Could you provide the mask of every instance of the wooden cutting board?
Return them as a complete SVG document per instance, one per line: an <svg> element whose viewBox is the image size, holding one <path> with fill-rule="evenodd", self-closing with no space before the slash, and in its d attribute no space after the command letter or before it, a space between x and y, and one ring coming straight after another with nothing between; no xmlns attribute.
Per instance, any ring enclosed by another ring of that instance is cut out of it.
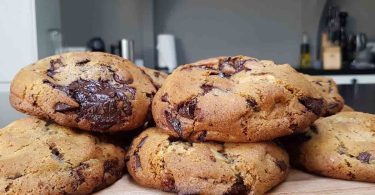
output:
<svg viewBox="0 0 375 195"><path fill-rule="evenodd" d="M375 195L375 184L371 183L350 181L340 180L322 177L309 174L296 170L291 170L287 180L269 192L269 194L275 195L276 194L291 194L295 195L318 194L323 194L325 195L330 194L371 195ZM124 175L121 179L111 186L101 191L96 193L96 195L124 195L128 194L133 195L139 194L146 195L167 195L172 194L157 190L148 188L141 187L134 182L129 175Z"/></svg>

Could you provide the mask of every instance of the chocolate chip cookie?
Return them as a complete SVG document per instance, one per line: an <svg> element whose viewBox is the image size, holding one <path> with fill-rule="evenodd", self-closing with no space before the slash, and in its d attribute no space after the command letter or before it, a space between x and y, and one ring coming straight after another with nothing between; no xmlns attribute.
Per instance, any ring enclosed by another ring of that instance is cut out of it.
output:
<svg viewBox="0 0 375 195"><path fill-rule="evenodd" d="M167 78L168 74L164 72L160 71L145 67L138 67L147 75L154 85L156 89L159 89L162 85L165 79Z"/></svg>
<svg viewBox="0 0 375 195"><path fill-rule="evenodd" d="M191 143L182 141L171 136L163 132L157 128L151 128L141 133L133 142L127 156L127 163L128 171L135 181L143 186L155 188L166 191L184 194L263 194L286 179L289 169L289 162L287 153L273 143L269 142L257 143L215 143L211 142L199 143Z"/></svg>
<svg viewBox="0 0 375 195"><path fill-rule="evenodd" d="M22 69L16 76L12 82L10 100L13 107L22 112L42 118L52 120L61 125L93 131L112 132L130 130L141 126L145 121L150 108L151 102L156 90L147 76L137 67L127 60L114 55L97 52L78 52L52 56L41 60Z"/></svg>
<svg viewBox="0 0 375 195"><path fill-rule="evenodd" d="M344 100L339 93L337 86L333 79L328 77L316 76L304 75L313 85L317 90L321 92L322 95L327 102L327 105L323 116L329 116L341 111L344 105Z"/></svg>
<svg viewBox="0 0 375 195"><path fill-rule="evenodd" d="M124 158L126 153L121 149L110 144L101 142L96 138L88 134L76 132L69 128L64 127L38 119L33 117L16 120L0 130L0 194L88 194L103 188L113 183L122 176L125 166Z"/></svg>
<svg viewBox="0 0 375 195"><path fill-rule="evenodd" d="M326 101L312 84L301 74L296 71L289 65L277 65L270 61L266 61L244 56L234 56L232 57L220 57L199 61L195 63L181 66L174 71L166 80L155 96L152 107L154 119L157 125L171 135L193 141L200 141L211 140L227 142L252 142L268 140L302 131L324 113Z"/></svg>
<svg viewBox="0 0 375 195"><path fill-rule="evenodd" d="M375 182L375 115L358 112L341 112L335 115L317 120L309 129L307 133L293 136L283 140L288 149L291 156L291 161L295 166L320 175L341 179L362 181L371 182Z"/></svg>

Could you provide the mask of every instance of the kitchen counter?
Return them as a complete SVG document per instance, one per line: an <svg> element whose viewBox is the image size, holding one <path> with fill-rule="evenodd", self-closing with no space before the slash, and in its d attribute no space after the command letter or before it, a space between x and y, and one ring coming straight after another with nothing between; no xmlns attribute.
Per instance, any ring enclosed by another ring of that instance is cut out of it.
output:
<svg viewBox="0 0 375 195"><path fill-rule="evenodd" d="M350 181L327 178L314 175L306 173L296 170L292 169L286 181L275 188L268 193L271 194L291 194L295 195L318 194L360 194L364 195L366 194L371 195L375 194L375 184L363 182ZM168 195L173 193L168 193L153 189L141 187L133 181L129 175L124 175L121 179L111 186L99 192L95 193L97 195L105 195L109 194L114 195L132 194L155 195Z"/></svg>

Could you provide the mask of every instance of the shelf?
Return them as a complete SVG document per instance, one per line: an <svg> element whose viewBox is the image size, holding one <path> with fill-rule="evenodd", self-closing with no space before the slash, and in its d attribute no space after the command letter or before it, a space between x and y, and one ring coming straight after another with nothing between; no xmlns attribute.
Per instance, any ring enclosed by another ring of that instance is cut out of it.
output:
<svg viewBox="0 0 375 195"><path fill-rule="evenodd" d="M375 69L348 69L332 70L314 69L297 69L297 71L305 74L314 75L365 75L374 74L375 77Z"/></svg>

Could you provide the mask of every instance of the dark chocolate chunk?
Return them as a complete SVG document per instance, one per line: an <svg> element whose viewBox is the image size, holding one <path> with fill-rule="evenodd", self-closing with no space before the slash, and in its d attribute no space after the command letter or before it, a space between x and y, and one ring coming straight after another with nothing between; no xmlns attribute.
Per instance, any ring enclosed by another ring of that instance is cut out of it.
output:
<svg viewBox="0 0 375 195"><path fill-rule="evenodd" d="M357 157L357 159L363 163L365 163L369 164L370 160L372 155L370 153L366 152L361 152Z"/></svg>
<svg viewBox="0 0 375 195"><path fill-rule="evenodd" d="M162 185L163 190L166 191L171 192L175 191L175 181L173 177L171 176L167 176L163 178L161 183Z"/></svg>
<svg viewBox="0 0 375 195"><path fill-rule="evenodd" d="M163 96L162 94L161 101L164 102L169 102L169 97L167 93L166 92Z"/></svg>
<svg viewBox="0 0 375 195"><path fill-rule="evenodd" d="M58 149L59 148L57 148L55 143L51 143L53 144L49 144L49 148L52 154L52 158L56 160L60 161L64 160L63 155Z"/></svg>
<svg viewBox="0 0 375 195"><path fill-rule="evenodd" d="M139 151L145 142L148 137L149 136L144 136L146 137L143 137L136 147L133 154L135 158L135 167L136 169L141 168L142 168L142 167L139 155L139 153L138 155Z"/></svg>
<svg viewBox="0 0 375 195"><path fill-rule="evenodd" d="M10 183L5 187L4 191L5 189L5 192L8 192L12 186L12 183Z"/></svg>
<svg viewBox="0 0 375 195"><path fill-rule="evenodd" d="M313 81L314 83L320 86L322 86L321 82L323 81Z"/></svg>
<svg viewBox="0 0 375 195"><path fill-rule="evenodd" d="M354 176L356 175L351 172L350 171L347 175L350 179L354 180L356 177Z"/></svg>
<svg viewBox="0 0 375 195"><path fill-rule="evenodd" d="M118 83L123 84L132 84L134 82L133 78L130 78L126 80L122 80L118 74L114 73L113 75L113 79Z"/></svg>
<svg viewBox="0 0 375 195"><path fill-rule="evenodd" d="M84 60L80 60L76 62L76 65L80 66L86 64L90 62L90 60L88 59L82 59Z"/></svg>
<svg viewBox="0 0 375 195"><path fill-rule="evenodd" d="M142 167L139 155L137 152L135 155L134 153L135 163L135 167L136 169L141 168L142 168Z"/></svg>
<svg viewBox="0 0 375 195"><path fill-rule="evenodd" d="M276 164L280 169L280 170L284 172L286 169L287 171L288 166L285 162L281 160L278 160L275 162Z"/></svg>
<svg viewBox="0 0 375 195"><path fill-rule="evenodd" d="M72 107L64 103L58 102L60 103L56 103L54 107L55 111L60 112L70 111L76 109L75 107Z"/></svg>
<svg viewBox="0 0 375 195"><path fill-rule="evenodd" d="M57 69L62 66L64 66L60 58L56 59L50 60L50 67L47 71L47 75L52 78L53 78L53 77L56 73L56 69Z"/></svg>
<svg viewBox="0 0 375 195"><path fill-rule="evenodd" d="M207 131L202 131L197 138L198 141L203 142L204 142L207 135Z"/></svg>
<svg viewBox="0 0 375 195"><path fill-rule="evenodd" d="M176 132L181 136L182 132L183 128L182 130L181 122L168 111L165 111L164 114L167 122L170 128L174 130Z"/></svg>
<svg viewBox="0 0 375 195"><path fill-rule="evenodd" d="M319 98L305 97L301 97L298 99L301 104L305 106L308 110L314 113L315 115L320 116L322 111L323 103L323 99Z"/></svg>
<svg viewBox="0 0 375 195"><path fill-rule="evenodd" d="M107 81L100 81L84 80L80 79L71 83L67 86L61 86L52 83L46 80L44 82L54 88L62 91L75 100L81 106L78 108L73 110L78 116L77 121L85 119L89 121L93 130L104 131L114 125L125 121L132 113L132 105L131 101L135 98L136 89L124 84L118 85L114 85Z"/></svg>
<svg viewBox="0 0 375 195"><path fill-rule="evenodd" d="M79 186L85 182L85 177L83 173L83 170L87 169L89 166L88 164L84 163L80 163L80 165L72 170L70 174L76 181L71 184L74 191L78 189Z"/></svg>
<svg viewBox="0 0 375 195"><path fill-rule="evenodd" d="M201 87L201 88L203 91L203 95L206 94L211 91L214 87L213 85L209 84L203 84Z"/></svg>
<svg viewBox="0 0 375 195"><path fill-rule="evenodd" d="M246 195L250 193L251 191L251 189L247 186L244 183L244 182L243 178L239 175L238 174L235 182L231 187L225 194L226 195Z"/></svg>
<svg viewBox="0 0 375 195"><path fill-rule="evenodd" d="M153 75L158 78L160 76L160 72L156 71L155 72L154 70Z"/></svg>
<svg viewBox="0 0 375 195"><path fill-rule="evenodd" d="M178 137L169 136L168 139L169 142L183 142L184 140L182 138Z"/></svg>
<svg viewBox="0 0 375 195"><path fill-rule="evenodd" d="M104 165L104 172L114 176L119 176L121 173L122 172L117 170L118 164L119 163L117 159L110 159L112 160L107 160L105 161L103 167Z"/></svg>
<svg viewBox="0 0 375 195"><path fill-rule="evenodd" d="M197 99L193 99L191 100L187 100L187 101L182 103L177 106L177 110L180 115L187 118L192 119L194 118L194 114L197 106Z"/></svg>
<svg viewBox="0 0 375 195"><path fill-rule="evenodd" d="M260 110L259 106L258 105L258 104L254 98L247 98L246 101L248 107L253 109L255 112L259 112Z"/></svg>

